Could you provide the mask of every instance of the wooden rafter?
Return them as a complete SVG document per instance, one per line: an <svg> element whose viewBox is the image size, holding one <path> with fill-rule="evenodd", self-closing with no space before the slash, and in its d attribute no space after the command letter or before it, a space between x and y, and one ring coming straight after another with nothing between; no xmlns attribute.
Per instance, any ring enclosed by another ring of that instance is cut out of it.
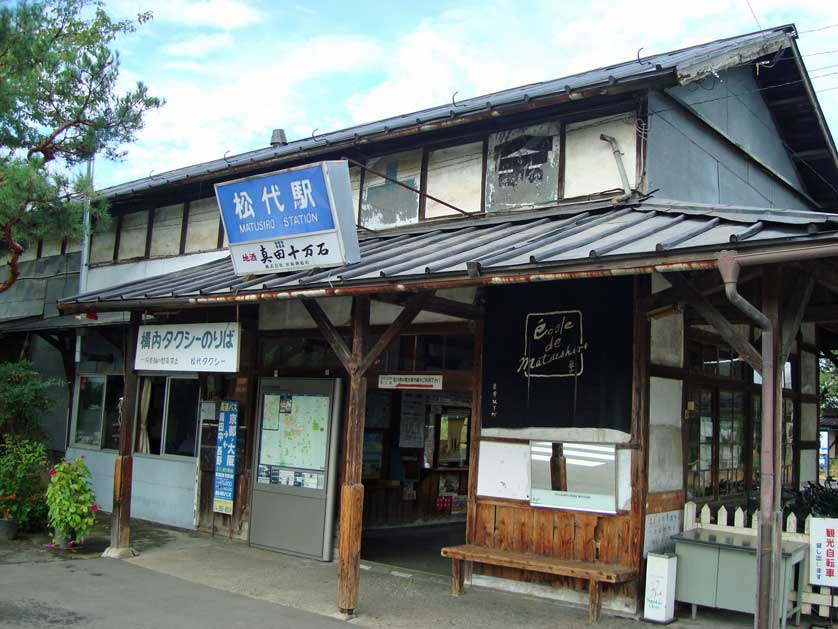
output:
<svg viewBox="0 0 838 629"><path fill-rule="evenodd" d="M679 296L681 300L695 309L704 320L715 328L724 341L730 345L758 374L762 372L762 361L760 353L756 350L749 340L738 331L734 327L717 308L696 288L694 284L681 273L669 273L665 276Z"/></svg>
<svg viewBox="0 0 838 629"><path fill-rule="evenodd" d="M793 344L800 328L814 288L815 278L811 274L803 281L797 282L784 306L781 326L782 334L780 364L784 364L788 358Z"/></svg>
<svg viewBox="0 0 838 629"><path fill-rule="evenodd" d="M655 292L641 303L642 310L648 313L654 313L661 310L669 309L677 305L682 301L679 296L680 294L675 288L671 288ZM705 297L724 291L724 285L718 273L714 271L699 276L693 280L694 286L699 293ZM760 277L760 270L753 268L747 268L740 271L739 286ZM669 279L669 273L663 276Z"/></svg>
<svg viewBox="0 0 838 629"><path fill-rule="evenodd" d="M431 296L421 310L468 320L481 320L484 315L483 309L479 306L435 296ZM380 302L404 306L408 300L401 295L395 294L377 294L372 296L373 299Z"/></svg>

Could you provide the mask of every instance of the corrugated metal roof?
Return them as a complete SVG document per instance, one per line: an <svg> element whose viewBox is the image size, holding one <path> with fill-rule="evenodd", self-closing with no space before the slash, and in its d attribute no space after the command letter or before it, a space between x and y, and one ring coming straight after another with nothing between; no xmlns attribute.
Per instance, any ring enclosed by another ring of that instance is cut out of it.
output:
<svg viewBox="0 0 838 629"><path fill-rule="evenodd" d="M792 24L637 59L557 79L523 86L398 116L291 142L285 145L271 146L186 167L110 187L99 192L106 197L113 198L242 167L286 159L331 145L350 145L369 137L417 127L418 132L425 125L540 99L657 75L676 73L676 79L685 82L695 80L710 72L722 70L725 65L720 59L728 59L727 66L743 63L788 46L796 33Z"/></svg>
<svg viewBox="0 0 838 629"><path fill-rule="evenodd" d="M838 238L838 214L746 208L700 206L656 201L615 208L602 202L568 208L449 221L363 237L360 244L362 261L334 269L244 277L236 277L229 257L185 270L64 300L61 304L89 305L144 300L153 305L154 300L187 300L209 296L242 295L337 286L375 286L395 282L404 283L431 279L468 277L468 265L476 263L483 273L559 267L583 262L655 257L662 258L688 252L816 240Z"/></svg>

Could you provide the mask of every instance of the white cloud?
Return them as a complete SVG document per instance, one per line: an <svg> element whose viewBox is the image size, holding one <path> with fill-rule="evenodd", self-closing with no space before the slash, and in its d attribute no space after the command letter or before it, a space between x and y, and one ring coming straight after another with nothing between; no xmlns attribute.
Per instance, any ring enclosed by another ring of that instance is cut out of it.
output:
<svg viewBox="0 0 838 629"><path fill-rule="evenodd" d="M179 78L155 84L151 92L166 99L166 106L147 115L145 128L139 133L139 141L127 147L128 159L113 175L113 181L100 181L99 186L148 176L150 167L156 173L219 158L227 152L234 154L268 145L272 129L282 127L288 130L311 129L313 125L305 106L307 88L330 77L367 66L381 53L372 41L361 38L325 36L314 38L292 48L262 50L258 59L251 58L222 62L204 69L213 76L206 73L192 77L191 73L179 72ZM127 81L134 76L124 75ZM182 62L191 67L192 62Z"/></svg>
<svg viewBox="0 0 838 629"><path fill-rule="evenodd" d="M264 14L244 0L144 0L138 5L135 0L109 0L108 7L117 15L123 17L135 17L138 11L151 11L155 21L175 23L187 27L210 27L228 30L238 29L258 22Z"/></svg>
<svg viewBox="0 0 838 629"><path fill-rule="evenodd" d="M175 57L184 57L199 58L219 49L228 48L233 45L233 37L228 33L218 33L214 34L201 35L187 39L163 46L161 50L164 54Z"/></svg>
<svg viewBox="0 0 838 629"><path fill-rule="evenodd" d="M348 97L346 105L354 122L374 120L449 102L455 90L459 99L534 82L548 80L633 59L641 47L645 56L757 30L752 14L741 0L705 0L699 3L668 0L649 0L639 10L637 2L594 0L577 9L564 2L529 2L525 6L505 0L494 0L450 10L426 21L390 44L384 64L385 79ZM758 5L760 22L764 29L798 19L801 30L838 22L838 3L824 3L817 0L799 0L791 10L785 0L762 0ZM826 41L836 30L801 36L808 39L821 34Z"/></svg>

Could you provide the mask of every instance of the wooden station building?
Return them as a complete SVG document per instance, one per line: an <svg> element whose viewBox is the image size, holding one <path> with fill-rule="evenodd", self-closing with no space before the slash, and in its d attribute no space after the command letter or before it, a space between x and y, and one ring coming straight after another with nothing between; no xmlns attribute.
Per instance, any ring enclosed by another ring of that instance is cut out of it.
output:
<svg viewBox="0 0 838 629"><path fill-rule="evenodd" d="M305 492L323 503L327 520L316 532L330 556L334 534L338 545L339 609L364 610L359 567L362 531L371 526L466 519L462 544L445 552L453 558L455 592L466 582L560 597L621 612L637 614L646 552L667 549L686 499L780 512L784 494L818 478L818 353L835 346L838 234L838 158L795 42L795 27L784 26L468 100L290 143L279 133L270 147L106 189L116 221L92 238L87 292L60 300L61 318L38 317L6 324L2 333L42 337L66 356L79 335L71 315L99 316L102 325L84 330L79 359L67 361L70 395L67 455L86 453L100 496L113 494L114 548L130 545L129 514L188 528L225 531L256 545L318 557L309 540L276 538L267 531L307 529ZM361 252L360 261L336 268L253 276L235 275L212 196L213 184L325 160L348 160ZM312 472L275 467L265 455L276 413L290 412L291 398L268 399L279 388L301 379L332 382L334 425L327 444L336 462ZM227 322L240 326L240 350L236 372L135 370L134 356L144 328L150 324L207 325ZM228 515L213 510L217 420L200 416L200 401L235 400L239 405L233 507ZM770 596L771 552L759 556L760 596ZM282 494L283 478L295 486L295 507L268 504ZM762 538L775 539L774 518L762 518Z"/></svg>

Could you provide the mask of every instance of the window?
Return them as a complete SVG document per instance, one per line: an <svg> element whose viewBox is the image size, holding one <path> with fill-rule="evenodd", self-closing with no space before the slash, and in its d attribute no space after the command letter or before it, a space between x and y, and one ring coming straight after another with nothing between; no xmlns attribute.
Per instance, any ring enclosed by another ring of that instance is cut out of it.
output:
<svg viewBox="0 0 838 629"><path fill-rule="evenodd" d="M468 463L469 421L470 409L445 408L439 419L437 462L438 467L465 467Z"/></svg>
<svg viewBox="0 0 838 629"><path fill-rule="evenodd" d="M745 459L744 455L745 433L745 394L740 392L727 391L721 390L719 394L719 434L718 441L719 457L719 496L742 494L745 489Z"/></svg>
<svg viewBox="0 0 838 629"><path fill-rule="evenodd" d="M75 445L91 446L96 448L117 449L119 442L119 429L121 420L120 407L124 389L123 376L83 375L77 379L77 397L78 401L73 441Z"/></svg>
<svg viewBox="0 0 838 629"><path fill-rule="evenodd" d="M713 426L712 399L712 391L705 389L689 390L687 406L687 443L687 493L689 498L713 496L712 461Z"/></svg>
<svg viewBox="0 0 838 629"><path fill-rule="evenodd" d="M422 152L417 150L385 156L368 161L365 174L360 213L360 224L374 230L391 228L418 222L420 201L418 193L403 187L391 180L396 180L417 190L420 188ZM386 175L389 180L374 174L371 170Z"/></svg>
<svg viewBox="0 0 838 629"><path fill-rule="evenodd" d="M140 378L137 419L136 453L160 454L196 457L197 430L200 387L197 378L155 376Z"/></svg>
<svg viewBox="0 0 838 629"><path fill-rule="evenodd" d="M399 369L406 370L424 370L428 371L445 370L468 370L472 369L473 351L473 337L466 335L409 335L401 337L399 352Z"/></svg>
<svg viewBox="0 0 838 629"><path fill-rule="evenodd" d="M560 139L560 125L556 123L547 123L529 127L503 131L490 135L486 182L486 211L494 211L540 207L556 203L558 199Z"/></svg>

